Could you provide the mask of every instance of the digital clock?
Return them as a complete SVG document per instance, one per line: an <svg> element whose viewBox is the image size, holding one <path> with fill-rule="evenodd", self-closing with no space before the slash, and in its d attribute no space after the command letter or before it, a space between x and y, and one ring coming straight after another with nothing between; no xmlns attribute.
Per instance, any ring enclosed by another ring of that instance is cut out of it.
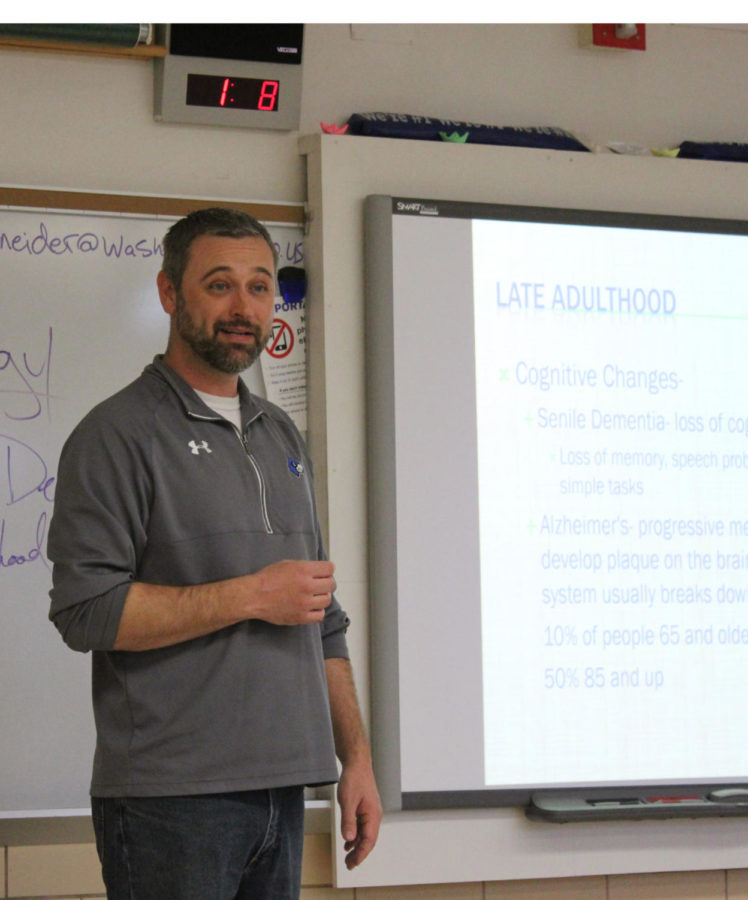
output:
<svg viewBox="0 0 748 900"><path fill-rule="evenodd" d="M157 121L270 129L293 130L299 127L301 87L301 48L302 26L264 26L242 25L208 26L170 25L166 33L167 57L155 60L154 95L154 115ZM298 29L297 35L288 30Z"/></svg>
<svg viewBox="0 0 748 900"><path fill-rule="evenodd" d="M204 75L189 73L187 77L186 102L187 106L200 106L275 112L279 109L279 81L275 80L217 75Z"/></svg>

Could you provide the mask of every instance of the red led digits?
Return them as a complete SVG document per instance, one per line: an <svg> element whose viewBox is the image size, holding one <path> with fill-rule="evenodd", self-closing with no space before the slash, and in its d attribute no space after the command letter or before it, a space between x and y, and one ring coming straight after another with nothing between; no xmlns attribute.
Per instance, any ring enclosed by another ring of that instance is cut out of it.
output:
<svg viewBox="0 0 748 900"><path fill-rule="evenodd" d="M260 110L273 111L276 107L277 98L279 87L279 82L265 80L262 84L257 108Z"/></svg>
<svg viewBox="0 0 748 900"><path fill-rule="evenodd" d="M266 111L278 112L280 81L194 73L188 73L187 80L186 105L191 106L215 106L226 109Z"/></svg>
<svg viewBox="0 0 748 900"><path fill-rule="evenodd" d="M223 84L222 91L219 102L219 106L225 106L226 98L230 82L230 78L225 78Z"/></svg>

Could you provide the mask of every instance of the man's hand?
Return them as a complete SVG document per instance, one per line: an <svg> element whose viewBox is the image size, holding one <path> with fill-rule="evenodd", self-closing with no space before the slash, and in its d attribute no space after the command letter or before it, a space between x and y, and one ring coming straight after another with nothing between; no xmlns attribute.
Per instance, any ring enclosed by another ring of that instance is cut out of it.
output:
<svg viewBox="0 0 748 900"><path fill-rule="evenodd" d="M346 853L345 862L348 869L353 869L366 858L376 843L382 817L382 808L374 778L369 747L357 701L352 671L349 661L343 658L328 658L325 663L332 720L337 755L342 764L342 772L337 791L337 796L341 811L341 829Z"/></svg>
<svg viewBox="0 0 748 900"><path fill-rule="evenodd" d="M267 566L249 577L253 582L253 589L250 594L251 606L251 618L261 619L276 625L299 625L317 623L323 621L325 609L330 605L335 585L333 576L334 566L330 561L296 561L286 560Z"/></svg>
<svg viewBox="0 0 748 900"><path fill-rule="evenodd" d="M337 796L341 811L341 832L344 839L345 859L346 866L350 871L364 861L376 843L382 816L382 807L370 764L344 766L337 790Z"/></svg>

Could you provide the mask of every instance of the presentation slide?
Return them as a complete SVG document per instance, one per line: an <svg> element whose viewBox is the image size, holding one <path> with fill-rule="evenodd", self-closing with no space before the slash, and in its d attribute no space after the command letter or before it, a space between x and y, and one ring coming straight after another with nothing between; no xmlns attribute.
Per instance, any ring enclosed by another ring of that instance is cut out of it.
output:
<svg viewBox="0 0 748 900"><path fill-rule="evenodd" d="M525 805L542 790L708 787L747 783L748 716L742 714L748 663L748 400L748 306L744 279L748 226L740 222L378 196L367 201L367 326L371 573L373 745L378 774L387 808Z"/></svg>
<svg viewBox="0 0 748 900"><path fill-rule="evenodd" d="M483 757L485 786L678 783L745 778L748 717L743 714L748 630L748 513L744 502L748 477L748 311L745 288L745 236L589 225L474 219L472 229L483 696Z"/></svg>

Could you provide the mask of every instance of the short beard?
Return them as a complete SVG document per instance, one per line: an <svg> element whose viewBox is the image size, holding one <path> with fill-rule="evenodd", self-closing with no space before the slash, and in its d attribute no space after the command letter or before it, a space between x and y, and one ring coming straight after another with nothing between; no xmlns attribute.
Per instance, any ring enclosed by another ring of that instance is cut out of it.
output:
<svg viewBox="0 0 748 900"><path fill-rule="evenodd" d="M229 322L217 321L213 327L213 336L197 326L186 308L183 295L178 291L176 297L176 309L175 322L177 331L184 341L190 346L194 353L216 370L226 374L237 374L249 368L257 359L269 340L270 333L263 335L260 327L243 319L233 319ZM218 340L218 330L229 325L245 328L254 335L254 342L251 346L222 342Z"/></svg>

